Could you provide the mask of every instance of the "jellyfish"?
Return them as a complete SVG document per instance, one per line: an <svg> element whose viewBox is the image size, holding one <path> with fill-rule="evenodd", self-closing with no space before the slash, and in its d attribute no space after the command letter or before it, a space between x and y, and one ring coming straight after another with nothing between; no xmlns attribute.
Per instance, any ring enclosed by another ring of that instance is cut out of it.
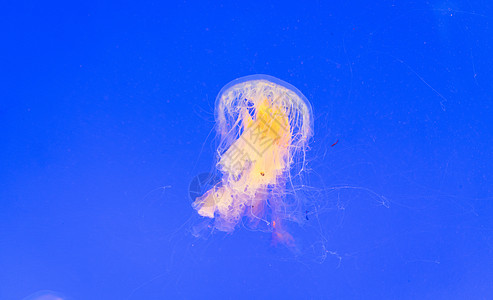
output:
<svg viewBox="0 0 493 300"><path fill-rule="evenodd" d="M201 196L196 198L192 205L200 216L211 219L213 228L229 233L234 231L240 223L259 230L263 229L272 232L273 242L293 246L293 238L284 225L285 221L296 221L303 220L303 204L298 195L296 182L300 181L304 172L306 163L306 152L313 133L313 119L311 105L299 90L288 83L269 75L251 75L234 80L222 88L216 99L215 108L216 129L218 140L215 167L221 178Z"/></svg>
<svg viewBox="0 0 493 300"><path fill-rule="evenodd" d="M68 297L61 294L61 293L49 290L41 290L39 291L34 293L27 296L28 297L23 298L23 300L63 300L72 299Z"/></svg>

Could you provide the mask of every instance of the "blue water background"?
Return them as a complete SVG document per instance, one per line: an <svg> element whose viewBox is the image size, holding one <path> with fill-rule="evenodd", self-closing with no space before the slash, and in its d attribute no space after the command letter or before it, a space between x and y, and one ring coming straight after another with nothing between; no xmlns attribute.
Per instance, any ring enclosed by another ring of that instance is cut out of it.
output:
<svg viewBox="0 0 493 300"><path fill-rule="evenodd" d="M70 299L438 299L493 299L493 110L493 6L491 1L386 1L157 1L5 2L0 13L1 42L0 121L0 299L19 299L46 289ZM306 227L322 229L318 242L308 232L303 255L270 244L271 234L238 229L233 235L215 234L198 240L190 234L199 221L189 202L189 182L198 174L212 170L214 157L214 100L221 87L237 77L261 73L281 78L300 89L313 105L315 134L311 145L308 178L326 184L317 186L325 196L311 200L326 203L320 211L311 212Z"/></svg>

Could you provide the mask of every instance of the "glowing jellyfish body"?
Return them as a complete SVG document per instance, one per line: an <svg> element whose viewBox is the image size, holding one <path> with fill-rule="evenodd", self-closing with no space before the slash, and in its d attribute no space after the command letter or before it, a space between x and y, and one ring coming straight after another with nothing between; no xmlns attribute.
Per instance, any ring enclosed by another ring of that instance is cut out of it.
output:
<svg viewBox="0 0 493 300"><path fill-rule="evenodd" d="M201 216L214 219L214 227L220 231L232 232L240 222L254 228L272 231L275 240L288 244L292 243L292 236L284 229L283 220L297 221L302 213L301 205L297 198L294 182L301 176L305 163L305 152L308 146L308 142L313 133L313 118L310 104L300 91L288 83L267 75L253 75L234 80L223 88L217 97L215 110L216 128L219 141L217 152L218 157L216 167L222 175L221 180L201 196L194 201L193 206Z"/></svg>

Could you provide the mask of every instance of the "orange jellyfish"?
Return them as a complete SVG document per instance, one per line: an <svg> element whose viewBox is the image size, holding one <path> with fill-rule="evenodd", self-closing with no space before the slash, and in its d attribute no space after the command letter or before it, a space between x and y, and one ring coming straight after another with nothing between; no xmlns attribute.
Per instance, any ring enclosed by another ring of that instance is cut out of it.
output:
<svg viewBox="0 0 493 300"><path fill-rule="evenodd" d="M311 105L297 88L275 77L264 75L253 75L236 79L225 86L217 96L215 107L215 117L218 142L216 167L221 176L220 180L200 197L196 198L192 205L199 215L212 219L214 228L230 233L240 224L247 225L251 228L270 231L275 241L290 246L295 242L285 228L284 221L297 221L303 219L303 205L299 199L296 182L300 181L306 162L306 153L309 141L313 133L313 119Z"/></svg>

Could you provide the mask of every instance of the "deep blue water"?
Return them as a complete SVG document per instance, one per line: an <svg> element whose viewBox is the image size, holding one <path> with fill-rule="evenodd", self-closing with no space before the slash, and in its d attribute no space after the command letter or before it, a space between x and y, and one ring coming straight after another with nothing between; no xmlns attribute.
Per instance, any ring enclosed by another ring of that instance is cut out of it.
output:
<svg viewBox="0 0 493 300"><path fill-rule="evenodd" d="M491 1L383 1L231 1L220 4L216 1L149 1L19 2L3 3L0 15L1 39L0 128L0 299L39 298L49 294L69 299L493 299L493 73L493 6ZM196 175L211 171L215 157L214 104L218 91L232 79L253 74L269 74L295 85L308 99L313 107L315 133L308 156L307 179L319 193L311 201L321 204L297 233L304 250L299 254L280 246L271 246L271 234L240 228L230 235L216 232L198 239L191 234L201 221L191 206L189 184Z"/></svg>

